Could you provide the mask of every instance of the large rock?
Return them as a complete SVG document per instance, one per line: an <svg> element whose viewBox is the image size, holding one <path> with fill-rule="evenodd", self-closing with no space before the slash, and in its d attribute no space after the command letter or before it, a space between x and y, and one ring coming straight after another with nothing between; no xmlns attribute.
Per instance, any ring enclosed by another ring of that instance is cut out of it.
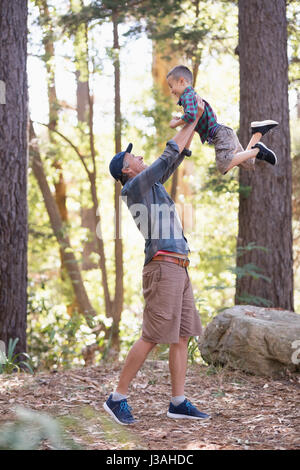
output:
<svg viewBox="0 0 300 470"><path fill-rule="evenodd" d="M300 371L300 314L278 309L264 308L248 305L238 305L225 310L214 318L210 324L206 327L200 341L199 345L202 357L207 363L217 365L227 365L233 368L260 375L274 376L284 374L288 370L292 372Z"/></svg>

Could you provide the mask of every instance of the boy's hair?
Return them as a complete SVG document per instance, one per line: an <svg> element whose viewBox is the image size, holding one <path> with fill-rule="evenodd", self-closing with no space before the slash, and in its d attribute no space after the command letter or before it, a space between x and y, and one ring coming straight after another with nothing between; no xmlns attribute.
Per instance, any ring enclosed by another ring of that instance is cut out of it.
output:
<svg viewBox="0 0 300 470"><path fill-rule="evenodd" d="M168 72L167 77L168 79L171 75L175 80L179 80L180 77L183 77L187 82L192 84L193 82L193 76L192 72L188 69L188 67L181 65L177 66L176 66Z"/></svg>

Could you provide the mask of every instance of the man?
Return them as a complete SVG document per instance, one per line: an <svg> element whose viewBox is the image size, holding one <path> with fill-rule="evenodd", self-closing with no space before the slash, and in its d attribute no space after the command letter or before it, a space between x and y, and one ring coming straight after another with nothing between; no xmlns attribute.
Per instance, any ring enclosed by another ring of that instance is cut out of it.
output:
<svg viewBox="0 0 300 470"><path fill-rule="evenodd" d="M183 160L188 151L196 121L194 123L185 125L167 145L162 155L150 167L145 164L142 157L132 154L132 144L128 145L126 151L115 155L110 164L110 171L113 177L123 183L122 197L125 201L145 239L145 262L143 272L143 291L145 302L143 317L142 336L132 347L127 357L115 392L111 394L103 407L119 424L127 425L135 422L127 402L128 387L149 354L156 344L170 344L169 357L169 367L171 376L172 396L167 417L174 418L209 419L209 415L201 412L185 398L184 391L188 351L188 341L191 336L199 336L202 330L200 318L195 306L192 288L187 270L189 248L176 212L174 203L162 184L168 179ZM198 113L200 117L203 112L204 102L198 97Z"/></svg>

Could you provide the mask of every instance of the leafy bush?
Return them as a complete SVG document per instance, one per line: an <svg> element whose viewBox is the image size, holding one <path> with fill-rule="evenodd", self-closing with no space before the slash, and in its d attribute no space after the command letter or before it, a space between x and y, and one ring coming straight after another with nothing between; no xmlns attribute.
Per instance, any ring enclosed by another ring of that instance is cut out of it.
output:
<svg viewBox="0 0 300 470"><path fill-rule="evenodd" d="M17 420L12 423L8 423L1 428L0 433L0 450L38 450L45 440L48 446L56 450L69 450L79 448L72 439L66 437L59 424L51 417L46 414L37 412L20 407L16 407Z"/></svg>
<svg viewBox="0 0 300 470"><path fill-rule="evenodd" d="M0 374L4 373L9 374L15 372L19 372L22 367L23 370L25 366L33 375L33 370L32 361L29 355L25 353L21 353L15 354L15 348L20 338L11 339L10 337L6 355L5 351L0 350ZM21 360L20 362L18 359L21 355L28 359L28 362Z"/></svg>

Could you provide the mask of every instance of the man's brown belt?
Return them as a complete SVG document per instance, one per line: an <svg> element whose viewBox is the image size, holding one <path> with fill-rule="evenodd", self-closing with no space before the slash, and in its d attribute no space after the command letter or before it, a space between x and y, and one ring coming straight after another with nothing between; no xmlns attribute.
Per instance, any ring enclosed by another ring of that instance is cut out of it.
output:
<svg viewBox="0 0 300 470"><path fill-rule="evenodd" d="M157 255L152 258L152 261L165 261L177 264L181 266L182 267L188 267L190 262L188 258L182 259L184 258L179 258L171 256L163 255Z"/></svg>

